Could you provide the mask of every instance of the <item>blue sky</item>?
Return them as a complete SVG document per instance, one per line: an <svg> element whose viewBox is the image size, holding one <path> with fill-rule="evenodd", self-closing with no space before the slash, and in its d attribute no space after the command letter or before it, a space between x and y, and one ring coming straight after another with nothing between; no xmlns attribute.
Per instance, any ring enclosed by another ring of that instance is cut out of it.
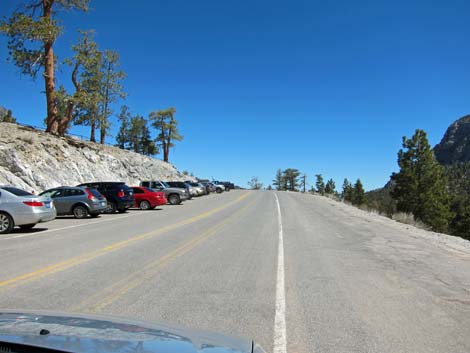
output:
<svg viewBox="0 0 470 353"><path fill-rule="evenodd" d="M318 172L334 179L339 188L345 176L354 181L359 176L368 190L382 186L396 168L396 155L404 135L410 136L417 127L426 130L433 145L438 143L449 124L469 112L470 53L468 17L470 2L457 0L435 1L349 1L260 1L212 0L130 1L92 0L90 13L71 12L61 16L65 31L55 45L60 60L70 55L70 46L77 40L77 29L95 29L97 41L102 49L108 48L120 52L122 66L128 76L124 83L128 97L125 102L134 113L147 116L150 111L175 106L184 140L171 152L170 161L182 170L189 170L199 176L233 181L244 187L252 175L269 185L277 168L297 168L306 173L310 183ZM20 122L39 125L46 114L42 82L19 76L17 68L7 62L6 38L0 37L0 104L11 109ZM57 80L69 88L69 69L62 65ZM7 15L20 1L0 2L0 14ZM88 128L74 127L71 132L88 135ZM115 121L113 128L114 135L119 125Z"/></svg>

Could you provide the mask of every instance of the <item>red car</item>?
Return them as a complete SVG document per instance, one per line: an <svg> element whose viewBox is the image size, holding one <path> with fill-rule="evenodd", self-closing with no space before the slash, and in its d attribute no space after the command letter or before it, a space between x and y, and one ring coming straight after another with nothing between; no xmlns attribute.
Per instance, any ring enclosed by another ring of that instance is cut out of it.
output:
<svg viewBox="0 0 470 353"><path fill-rule="evenodd" d="M133 206L145 210L153 209L157 206L166 204L167 200L163 192L155 191L149 188L137 186L130 187L133 191L135 201Z"/></svg>

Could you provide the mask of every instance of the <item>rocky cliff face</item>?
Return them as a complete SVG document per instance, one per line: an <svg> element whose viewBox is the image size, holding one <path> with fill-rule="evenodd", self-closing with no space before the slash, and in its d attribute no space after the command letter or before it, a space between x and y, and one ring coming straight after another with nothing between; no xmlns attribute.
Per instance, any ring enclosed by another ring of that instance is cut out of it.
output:
<svg viewBox="0 0 470 353"><path fill-rule="evenodd" d="M448 165L458 162L470 162L470 115L466 115L450 125L440 143L435 146L434 150L436 158L441 164Z"/></svg>
<svg viewBox="0 0 470 353"><path fill-rule="evenodd" d="M84 142L70 137L60 138L40 131L10 123L0 123L0 184L9 184L37 192L45 189L62 185L75 185L90 181L122 181L130 185L137 185L142 180L162 179L167 180L183 180L188 179L171 165L160 160L144 156L114 147L88 142Z"/></svg>

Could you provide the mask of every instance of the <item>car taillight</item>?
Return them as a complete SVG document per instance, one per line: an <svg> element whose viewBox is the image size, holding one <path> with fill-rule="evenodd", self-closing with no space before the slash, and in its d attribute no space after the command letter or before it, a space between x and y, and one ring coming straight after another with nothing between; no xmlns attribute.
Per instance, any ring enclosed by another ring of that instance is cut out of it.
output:
<svg viewBox="0 0 470 353"><path fill-rule="evenodd" d="M43 202L37 201L24 201L23 203L26 205L34 207L39 207L44 206Z"/></svg>
<svg viewBox="0 0 470 353"><path fill-rule="evenodd" d="M87 197L88 199L94 201L92 200L96 200L96 197L89 191L91 190L85 189L86 193L87 193Z"/></svg>
<svg viewBox="0 0 470 353"><path fill-rule="evenodd" d="M117 195L119 198L123 198L125 195L122 189L121 191L119 191Z"/></svg>

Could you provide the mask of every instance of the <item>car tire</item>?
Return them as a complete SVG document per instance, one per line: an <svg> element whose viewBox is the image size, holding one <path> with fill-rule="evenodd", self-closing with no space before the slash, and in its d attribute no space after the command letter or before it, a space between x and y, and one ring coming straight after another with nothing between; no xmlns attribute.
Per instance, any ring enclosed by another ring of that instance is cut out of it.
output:
<svg viewBox="0 0 470 353"><path fill-rule="evenodd" d="M106 213L111 214L115 213L117 210L117 208L115 204L111 202L108 202L107 207L105 211Z"/></svg>
<svg viewBox="0 0 470 353"><path fill-rule="evenodd" d="M126 213L127 212L127 208L119 208L118 211L120 213Z"/></svg>
<svg viewBox="0 0 470 353"><path fill-rule="evenodd" d="M151 206L149 202L145 200L141 200L139 204L139 208L142 210L147 210L151 209Z"/></svg>
<svg viewBox="0 0 470 353"><path fill-rule="evenodd" d="M0 212L0 234L5 234L10 233L13 229L14 226L14 222L11 216L6 213L2 212Z"/></svg>
<svg viewBox="0 0 470 353"><path fill-rule="evenodd" d="M76 205L73 209L73 214L76 219L82 219L87 217L88 213L88 209L84 206L80 205Z"/></svg>
<svg viewBox="0 0 470 353"><path fill-rule="evenodd" d="M224 191L220 188L217 188L216 191L216 193L220 193L219 194L223 192Z"/></svg>
<svg viewBox="0 0 470 353"><path fill-rule="evenodd" d="M170 194L168 198L168 202L172 205L177 205L181 203L181 200L179 195L175 194Z"/></svg>
<svg viewBox="0 0 470 353"><path fill-rule="evenodd" d="M36 224L36 223L32 224L29 224L19 225L19 228L23 230L29 230L33 228Z"/></svg>

